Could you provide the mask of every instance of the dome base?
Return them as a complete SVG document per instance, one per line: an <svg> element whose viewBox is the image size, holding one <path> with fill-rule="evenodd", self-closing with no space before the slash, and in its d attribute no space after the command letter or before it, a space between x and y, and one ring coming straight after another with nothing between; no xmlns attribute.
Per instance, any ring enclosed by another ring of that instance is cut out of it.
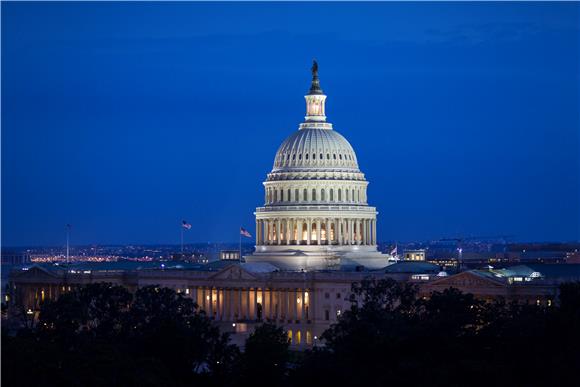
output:
<svg viewBox="0 0 580 387"><path fill-rule="evenodd" d="M282 270L289 271L335 270L341 270L363 266L368 269L381 269L393 263L389 260L391 256L377 251L376 246L301 246L298 248L292 248L289 246L258 246L254 254L244 257L246 262L264 262L269 263L278 267Z"/></svg>

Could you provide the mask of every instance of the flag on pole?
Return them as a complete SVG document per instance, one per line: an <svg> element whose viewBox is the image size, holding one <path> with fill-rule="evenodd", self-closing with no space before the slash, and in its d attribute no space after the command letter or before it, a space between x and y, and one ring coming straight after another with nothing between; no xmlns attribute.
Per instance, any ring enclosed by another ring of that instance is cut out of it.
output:
<svg viewBox="0 0 580 387"><path fill-rule="evenodd" d="M390 253L390 255L395 256L397 255L398 250L398 246L395 246Z"/></svg>
<svg viewBox="0 0 580 387"><path fill-rule="evenodd" d="M182 223L182 227L188 230L192 228L192 225L187 222L188 221L183 220Z"/></svg>
<svg viewBox="0 0 580 387"><path fill-rule="evenodd" d="M240 227L240 235L250 238L252 238L252 236L247 230L242 227Z"/></svg>

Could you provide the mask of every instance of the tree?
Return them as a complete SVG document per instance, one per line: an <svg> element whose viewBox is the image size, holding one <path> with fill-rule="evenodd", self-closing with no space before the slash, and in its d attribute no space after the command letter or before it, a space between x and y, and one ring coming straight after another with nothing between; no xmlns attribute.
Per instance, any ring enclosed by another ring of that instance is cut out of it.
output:
<svg viewBox="0 0 580 387"><path fill-rule="evenodd" d="M248 337L245 343L245 349L241 359L241 364L242 385L249 385L249 383L256 385L280 385L284 377L289 356L289 339L286 332L282 328L270 323L264 323L256 328L254 332Z"/></svg>

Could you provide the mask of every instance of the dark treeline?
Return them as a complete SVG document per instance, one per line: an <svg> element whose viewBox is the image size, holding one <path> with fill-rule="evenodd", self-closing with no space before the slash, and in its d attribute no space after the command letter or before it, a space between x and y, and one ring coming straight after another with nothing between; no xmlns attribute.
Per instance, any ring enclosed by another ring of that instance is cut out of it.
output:
<svg viewBox="0 0 580 387"><path fill-rule="evenodd" d="M285 330L269 324L260 325L246 340L244 352L229 343L228 335L220 332L192 300L167 288L145 287L132 294L124 288L107 284L94 284L71 291L53 302L45 302L34 325L22 329L15 335L2 331L2 383L6 386L324 386L378 386L419 385L471 386L578 385L580 368L580 283L561 285L559 302L552 307L482 302L453 288L433 293L429 299L421 299L412 285L386 280L355 283L351 294L352 306L321 338L325 345L303 353L290 352Z"/></svg>

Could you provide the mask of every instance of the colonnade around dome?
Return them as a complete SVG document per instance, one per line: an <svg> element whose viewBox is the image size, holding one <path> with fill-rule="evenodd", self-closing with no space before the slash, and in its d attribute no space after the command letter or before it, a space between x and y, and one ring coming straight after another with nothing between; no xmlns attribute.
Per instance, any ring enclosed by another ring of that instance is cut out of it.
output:
<svg viewBox="0 0 580 387"><path fill-rule="evenodd" d="M296 203L341 203L366 204L367 199L366 190L366 182L363 184L356 186L333 188L310 187L306 188L285 188L267 187L265 192L265 201L267 205L275 204ZM334 183L332 187L337 187Z"/></svg>
<svg viewBox="0 0 580 387"><path fill-rule="evenodd" d="M256 246L281 245L333 245L337 246L354 245L361 245L372 246L376 245L376 219L354 218L335 218L323 217L319 218L286 217L282 218L256 219Z"/></svg>

